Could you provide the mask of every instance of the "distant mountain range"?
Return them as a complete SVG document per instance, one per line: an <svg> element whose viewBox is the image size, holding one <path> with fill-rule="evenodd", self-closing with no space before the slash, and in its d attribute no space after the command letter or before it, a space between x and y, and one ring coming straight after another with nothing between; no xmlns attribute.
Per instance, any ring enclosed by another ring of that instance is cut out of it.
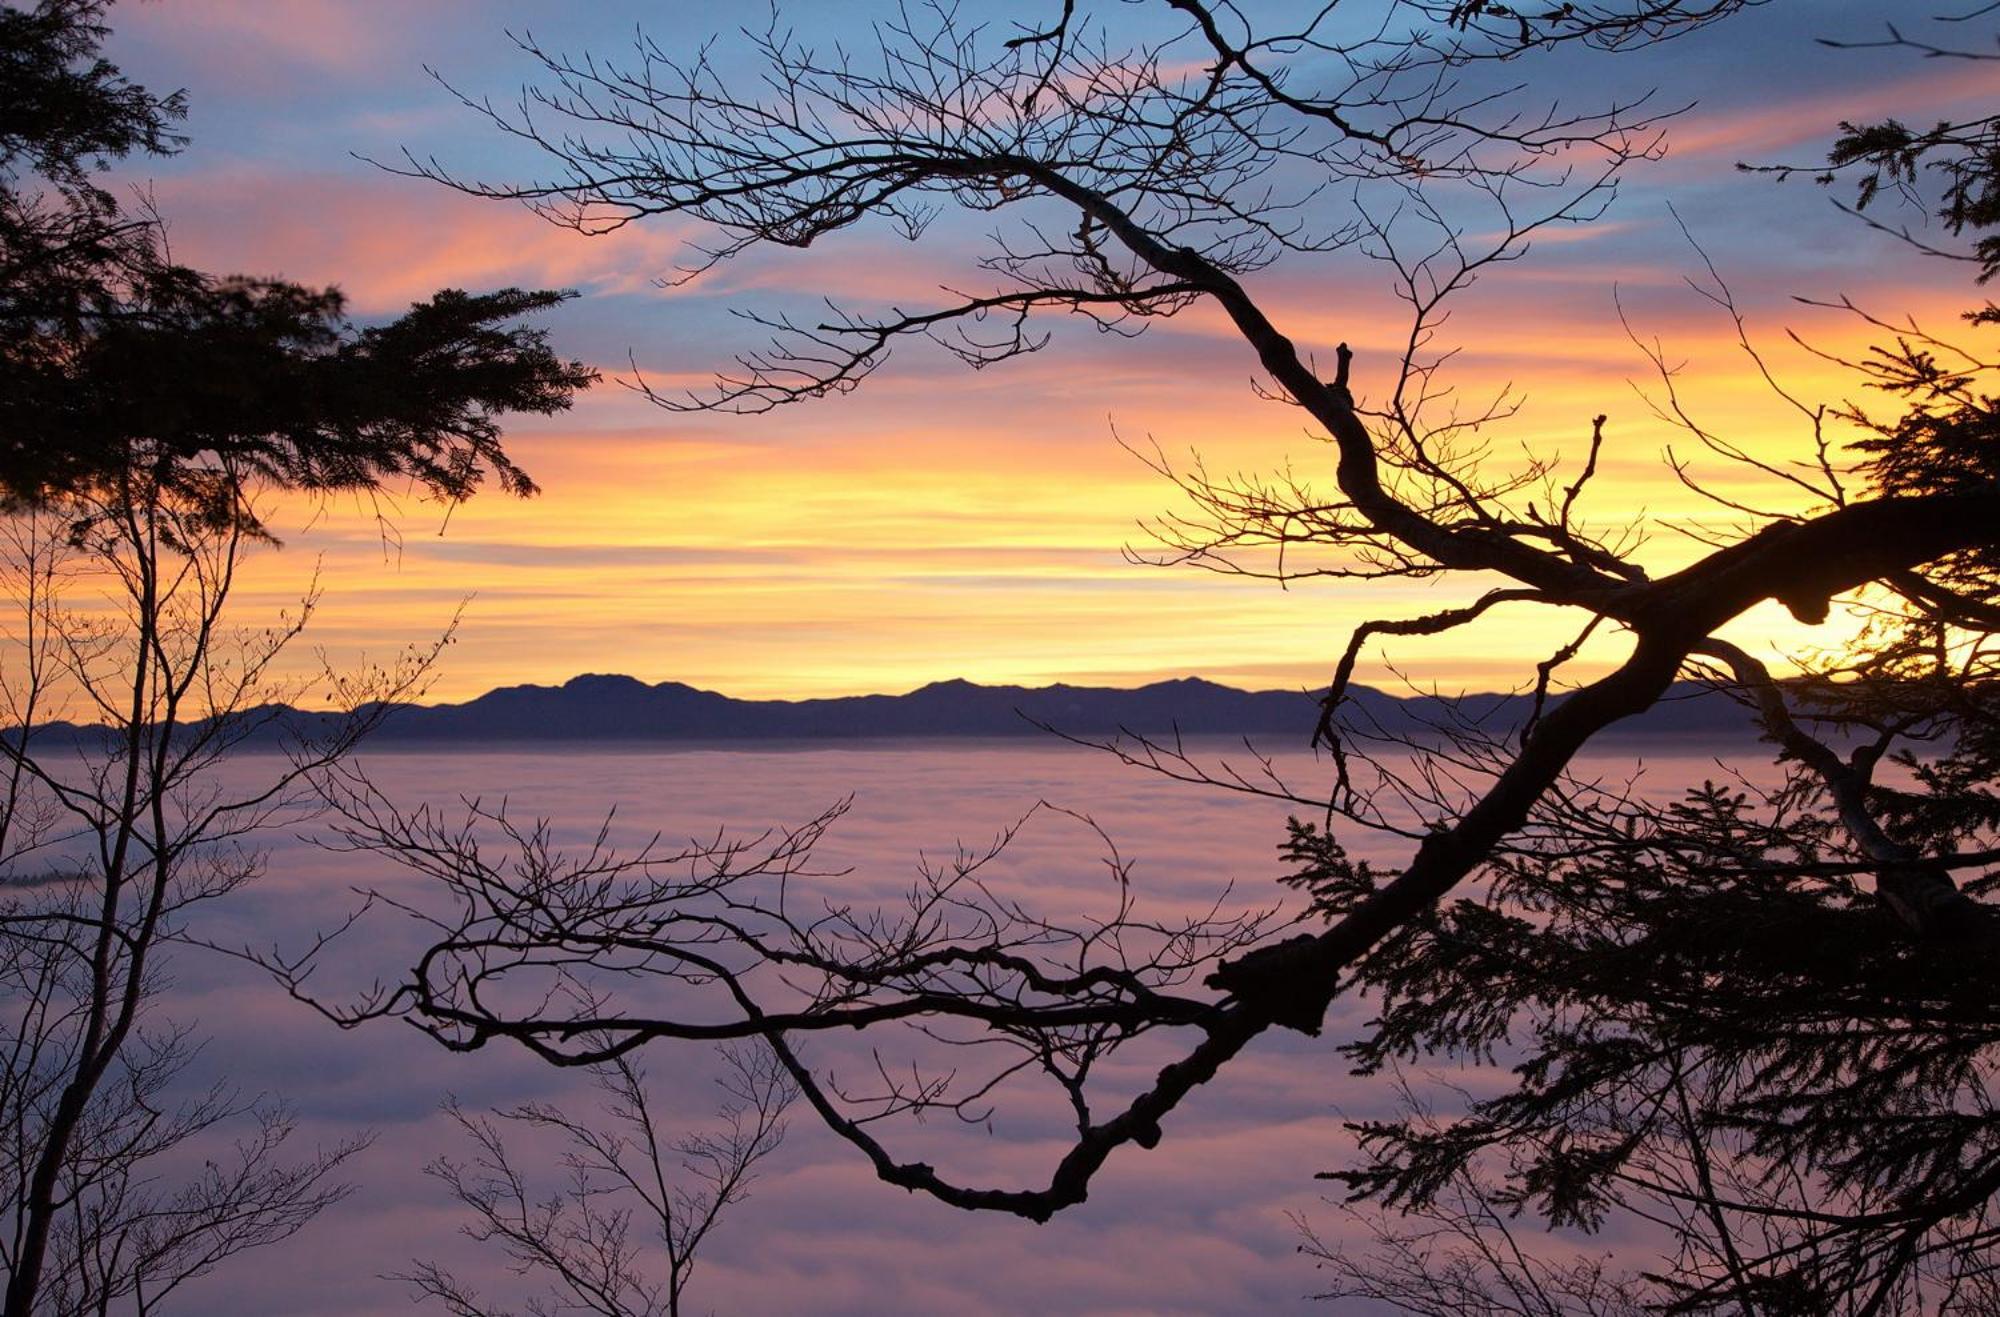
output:
<svg viewBox="0 0 2000 1317"><path fill-rule="evenodd" d="M905 694L795 700L742 700L670 681L649 685L627 675L581 675L559 686L523 685L500 688L465 703L395 708L370 743L511 742L827 741L866 738L1038 736L1047 728L1086 738L1118 734L1253 737L1275 748L1306 745L1318 718L1318 698L1302 691L1246 691L1191 677L1133 688L984 686L961 680L940 681ZM1609 736L1747 738L1755 731L1746 712L1727 697L1688 684L1644 715L1614 725ZM1445 700L1428 696L1401 697L1366 688L1354 688L1344 721L1415 736L1445 713ZM1476 717L1495 731L1520 725L1532 706L1527 696L1473 695L1456 700L1458 715ZM267 726L308 731L335 716L278 708Z"/></svg>

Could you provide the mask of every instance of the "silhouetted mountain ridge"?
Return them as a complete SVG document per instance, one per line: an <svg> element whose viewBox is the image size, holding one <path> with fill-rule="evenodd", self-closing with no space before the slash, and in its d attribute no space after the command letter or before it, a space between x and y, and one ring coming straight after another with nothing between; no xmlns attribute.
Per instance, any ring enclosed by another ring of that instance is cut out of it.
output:
<svg viewBox="0 0 2000 1317"><path fill-rule="evenodd" d="M559 686L526 684L499 688L465 703L400 707L374 736L378 741L519 741L836 740L878 737L1003 737L1043 735L1045 727L1080 736L1102 736L1123 731L1147 735L1252 736L1278 743L1307 740L1318 717L1318 694L1292 690L1245 691L1192 676L1135 687L979 685L959 678L934 682L904 694L777 700L742 700L672 681L650 685L622 674L582 674ZM1739 706L1722 696L1689 685L1649 713L1613 728L1615 735L1742 735L1752 726ZM1444 699L1356 688L1346 717L1406 735L1436 721L1446 712ZM1532 706L1526 696L1475 694L1458 699L1458 710L1496 728L1520 725Z"/></svg>
<svg viewBox="0 0 2000 1317"><path fill-rule="evenodd" d="M1192 676L1135 687L981 685L960 678L932 682L907 693L783 700L742 700L674 681L648 684L626 674L582 674L558 686L529 684L499 687L464 703L398 706L371 736L370 743L766 741L822 741L876 738L1039 736L1050 729L1085 738L1118 734L1253 737L1276 747L1307 742L1318 717L1318 694L1294 690L1247 691ZM1531 699L1520 695L1400 696L1357 686L1342 714L1350 725L1415 736L1447 715L1447 705L1497 731L1521 725L1531 710ZM1724 695L1685 683L1647 713L1613 726L1609 736L1746 738L1755 732L1747 712ZM257 740L327 731L341 716L273 706L244 715ZM66 730L60 726L41 729L41 736Z"/></svg>

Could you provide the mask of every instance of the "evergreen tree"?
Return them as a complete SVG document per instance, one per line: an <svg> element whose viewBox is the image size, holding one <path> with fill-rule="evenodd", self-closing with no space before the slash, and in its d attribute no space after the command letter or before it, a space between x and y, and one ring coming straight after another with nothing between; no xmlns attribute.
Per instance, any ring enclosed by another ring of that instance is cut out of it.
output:
<svg viewBox="0 0 2000 1317"><path fill-rule="evenodd" d="M1709 781L1663 809L1575 784L1545 799L1529 828L1487 866L1490 885L1411 922L1369 954L1357 977L1383 1000L1373 1034L1349 1049L1364 1071L1435 1055L1510 1060L1514 1084L1449 1121L1427 1110L1361 1126L1365 1164L1330 1175L1359 1197L1464 1224L1467 1195L1488 1210L1460 1235L1491 1234L1499 1213L1528 1206L1553 1223L1594 1227L1620 1206L1671 1225L1679 1245L1673 1266L1620 1298L1672 1311L1784 1314L1993 1311L2000 1121L1991 1089L2000 1053L2000 928L1991 900L2000 883L2000 560L1990 539L1887 577L1847 651L1778 682L1740 649L1712 642L1713 679L1753 707L1784 771L1778 785ZM1849 405L1859 480L1873 498L1976 493L2000 487L2000 397L1991 356L1904 323L1873 322L1889 341L1850 367L1891 402L1889 414ZM1922 205L1925 179L1941 179L1934 214L1988 278L2000 259L2000 161L1992 116L1915 135L1896 123L1842 126L1823 181L1862 166L1858 210L1894 183ZM1293 879L1338 914L1364 889L1336 843L1296 822L1287 848ZM1335 1296L1384 1295L1384 1264L1412 1253L1345 1254L1311 1245L1341 1279ZM1446 1251L1488 1284L1556 1288L1489 1245ZM1399 1308L1427 1314L1451 1287L1437 1266ZM1967 313L1971 334L1989 334L2000 317L1990 302Z"/></svg>
<svg viewBox="0 0 2000 1317"><path fill-rule="evenodd" d="M0 6L0 99L10 107L0 134L0 495L36 502L116 479L143 464L164 488L203 499L217 516L239 515L243 505L218 486L254 477L293 489L365 489L401 479L445 499L464 499L489 477L513 494L532 493L535 485L502 448L498 418L511 412L558 412L594 374L549 352L544 331L511 324L568 296L554 291L440 292L389 323L356 328L338 290L192 270L169 259L157 215L119 202L103 180L111 160L179 150L183 95L158 96L129 80L99 53L109 0L40 0L30 7Z"/></svg>

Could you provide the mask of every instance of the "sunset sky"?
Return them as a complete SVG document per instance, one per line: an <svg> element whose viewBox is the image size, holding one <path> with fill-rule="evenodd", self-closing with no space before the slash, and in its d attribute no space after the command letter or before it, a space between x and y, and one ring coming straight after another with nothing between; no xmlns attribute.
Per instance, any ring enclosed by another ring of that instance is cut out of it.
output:
<svg viewBox="0 0 2000 1317"><path fill-rule="evenodd" d="M179 258L200 267L339 284L359 318L385 316L441 287L570 286L582 296L546 320L558 351L599 365L607 380L566 416L516 425L511 448L546 491L524 504L488 493L455 510L405 502L392 544L367 512L344 503L280 515L286 547L260 562L255 601L274 607L319 564L327 596L313 636L340 663L425 640L465 604L465 623L432 696L461 699L496 685L613 670L761 698L904 690L935 679L1121 684L1192 674L1256 688L1321 684L1355 622L1430 610L1471 597L1478 582L1275 585L1131 564L1121 549L1147 547L1141 521L1176 506L1175 491L1120 446L1120 439L1224 472L1291 466L1305 478L1330 483L1328 455L1290 411L1254 396L1252 355L1213 314L1198 310L1131 341L1063 326L1046 352L976 374L925 343L910 343L858 393L750 418L668 415L617 383L635 360L655 382L695 381L752 341L728 309L922 303L940 284L972 281L982 223L947 223L919 246L865 226L805 252L755 255L672 292L656 286L693 230L662 222L594 240L366 163L408 150L489 179L531 179L543 164L500 138L424 73L427 65L470 94L509 98L539 70L507 40L512 27L561 50L619 57L637 23L670 48L734 25L743 5L507 0L170 0L117 7L111 55L139 82L190 93L189 150L121 175L152 186ZM1489 437L1496 454L1581 452L1594 413L1610 415L1596 521L1650 520L1649 562L1670 563L1693 549L1669 524L1716 515L1671 478L1661 453L1677 437L1639 394L1650 368L1619 324L1614 288L1634 328L1685 365L1684 395L1709 428L1777 462L1805 455L1803 422L1757 379L1726 318L1682 282L1702 270L1669 205L1726 277L1780 378L1809 403L1858 396L1855 383L1784 336L1849 350L1861 341L1852 318L1797 303L1848 296L1888 318L1912 314L1940 330L1974 297L1961 269L1916 255L1837 212L1829 190L1735 170L1735 162L1814 161L1842 118L1935 119L1987 89L1991 69L1817 45L1811 37L1873 38L1902 5L1825 0L1802 28L1799 6L1772 6L1650 53L1577 59L1561 96L1577 104L1658 85L1661 105L1694 103L1671 127L1668 158L1635 167L1603 220L1555 233L1465 297L1449 326L1460 396L1478 400L1511 382L1527 405ZM1341 339L1356 345L1359 389L1390 365L1403 325L1382 268L1349 252L1251 284L1285 331L1326 358ZM1566 635L1569 619L1502 618L1470 634L1390 651L1397 672L1449 688L1518 686ZM799 4L792 13L807 35L829 40L867 6ZM1762 646L1799 644L1798 627L1759 613L1740 632ZM1047 7L993 4L993 22L1029 21ZM1887 222L1922 222L1885 204Z"/></svg>

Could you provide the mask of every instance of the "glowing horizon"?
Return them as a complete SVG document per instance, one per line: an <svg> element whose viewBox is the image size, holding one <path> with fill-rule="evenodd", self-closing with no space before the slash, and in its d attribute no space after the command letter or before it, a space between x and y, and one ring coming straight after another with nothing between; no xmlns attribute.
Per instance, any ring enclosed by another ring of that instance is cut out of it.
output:
<svg viewBox="0 0 2000 1317"><path fill-rule="evenodd" d="M991 684L1132 684L1185 674L1250 688L1323 685L1352 625L1462 602L1480 583L1318 582L1292 588L1129 564L1122 550L1147 547L1139 522L1175 507L1175 491L1119 445L1158 446L1176 462L1195 450L1217 471L1262 471L1288 459L1303 477L1328 485L1332 475L1295 412L1252 397L1252 354L1200 307L1130 343L1065 326L1048 352L975 374L914 343L857 393L751 418L663 413L609 379L566 416L514 426L509 447L545 490L526 503L487 493L452 511L415 503L394 514L400 545L385 540L371 509L340 503L279 509L284 551L260 556L244 585L246 615L292 601L317 563L327 592L309 639L342 663L427 641L465 604L463 628L428 698L461 701L496 686L614 671L752 698L895 692L953 676ZM626 374L626 352L656 387L698 383L728 359L720 311L741 299L915 299L970 267L952 238L910 247L864 231L808 252L761 255L672 292L654 285L688 235L667 224L591 239L348 159L346 151L387 159L402 145L487 167L498 149L482 126L421 74L428 62L464 85L502 92L530 74L498 36L533 6L294 4L120 9L113 55L138 80L191 91L190 150L147 169L181 258L201 266L341 284L361 317L387 313L442 286L571 286L583 296L547 320L557 349ZM1705 423L1774 462L1799 455L1799 418L1759 380L1726 318L1681 283L1702 270L1682 222L1724 273L1782 381L1800 397L1836 403L1860 396L1856 380L1784 339L1788 326L1849 354L1866 342L1865 325L1788 299L1853 297L1882 314L1942 325L1971 300L1967 283L1835 212L1822 191L1733 171L1736 156L1812 161L1844 114L1924 115L1980 92L1972 76L1934 77L1882 60L1857 90L1855 53L1823 51L1754 12L1724 27L1702 48L1717 67L1685 75L1703 102L1674 125L1667 159L1640 166L1605 220L1553 233L1466 296L1451 325L1459 397L1483 400L1511 384L1527 406L1490 433L1494 452L1582 455L1594 414L1610 415L1591 517L1600 525L1645 518L1655 529L1648 564L1681 562L1698 547L1671 525L1727 517L1676 482L1661 453L1688 444L1629 387L1659 388L1618 317L1687 366L1680 382ZM1350 257L1251 285L1286 332L1324 357L1350 341L1360 390L1379 380L1403 329L1380 270ZM1504 614L1438 642L1402 642L1357 675L1368 684L1517 689L1568 635L1568 618ZM1838 642L1842 622L1807 629L1767 607L1731 632L1772 655ZM1729 79L1777 51L1790 63L1747 90ZM594 13L569 45L585 49L627 15ZM1619 640L1601 637L1566 672L1599 672ZM1755 487L1709 463L1706 475L1738 493Z"/></svg>

